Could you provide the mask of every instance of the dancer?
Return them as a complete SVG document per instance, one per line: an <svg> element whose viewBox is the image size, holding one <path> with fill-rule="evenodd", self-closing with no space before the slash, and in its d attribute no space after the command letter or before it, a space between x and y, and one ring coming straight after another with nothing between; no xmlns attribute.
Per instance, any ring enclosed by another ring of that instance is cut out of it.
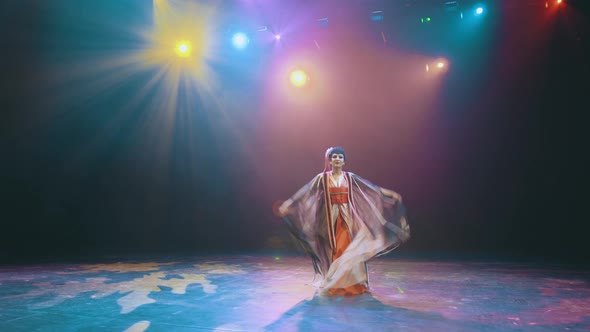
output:
<svg viewBox="0 0 590 332"><path fill-rule="evenodd" d="M368 291L369 283L366 263L372 258L388 253L410 238L410 229L405 217L405 209L402 203L402 197L398 193L375 185L353 173L342 171L346 161L345 151L340 147L331 147L326 151L324 171L316 176L289 199L282 203L277 212L283 217L292 233L311 257L316 275L313 284L319 287L321 295L357 295Z"/></svg>

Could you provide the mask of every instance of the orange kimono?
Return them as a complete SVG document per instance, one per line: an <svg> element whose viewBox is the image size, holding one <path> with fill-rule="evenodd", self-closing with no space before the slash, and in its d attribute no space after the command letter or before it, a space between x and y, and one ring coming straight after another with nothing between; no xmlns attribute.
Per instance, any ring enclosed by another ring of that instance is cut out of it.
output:
<svg viewBox="0 0 590 332"><path fill-rule="evenodd" d="M333 253L333 260L339 259L352 241L352 234L350 228L346 222L342 213L338 213L336 217L335 230L334 228L335 246ZM348 209L349 205L348 192L348 185L334 187L334 181L330 181L329 191L332 204L343 205L343 208ZM350 286L337 288L331 288L327 291L329 295L357 295L367 291L367 285L364 283L359 283Z"/></svg>
<svg viewBox="0 0 590 332"><path fill-rule="evenodd" d="M369 285L367 267L366 263L374 257L388 253L410 238L410 229L405 217L405 207L400 203L384 196L379 187L350 172L343 172L343 179L337 184L327 171L318 175L291 197L292 203L289 212L284 219L292 233L312 259L314 269L319 280L317 284L322 295L352 295L367 292Z"/></svg>

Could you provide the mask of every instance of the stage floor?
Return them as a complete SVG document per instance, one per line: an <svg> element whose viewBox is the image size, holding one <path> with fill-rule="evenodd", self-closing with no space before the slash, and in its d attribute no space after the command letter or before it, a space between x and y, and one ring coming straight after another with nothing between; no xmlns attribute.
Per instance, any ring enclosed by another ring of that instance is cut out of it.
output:
<svg viewBox="0 0 590 332"><path fill-rule="evenodd" d="M269 255L244 255L197 257L175 259L110 261L93 264L55 264L0 267L0 331L261 331L584 331L590 331L590 275L589 271L553 265L493 262L452 261L398 258L395 254L369 262L371 293L353 297L323 297L314 295L315 290L311 285L313 273L310 260L302 256L277 257Z"/></svg>

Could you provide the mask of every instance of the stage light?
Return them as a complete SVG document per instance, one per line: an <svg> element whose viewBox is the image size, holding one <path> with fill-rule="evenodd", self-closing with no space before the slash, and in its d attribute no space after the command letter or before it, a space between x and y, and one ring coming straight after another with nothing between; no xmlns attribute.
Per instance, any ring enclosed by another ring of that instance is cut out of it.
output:
<svg viewBox="0 0 590 332"><path fill-rule="evenodd" d="M276 39L277 41L281 39L281 35L279 34L275 34L274 37L275 41Z"/></svg>
<svg viewBox="0 0 590 332"><path fill-rule="evenodd" d="M326 16L325 18L318 19L317 22L318 26L325 28L329 26L329 20Z"/></svg>
<svg viewBox="0 0 590 332"><path fill-rule="evenodd" d="M557 6L561 6L561 5L563 2L563 0L550 0L546 1L545 2L545 8L549 8L550 6L552 7Z"/></svg>
<svg viewBox="0 0 590 332"><path fill-rule="evenodd" d="M306 84L309 79L309 78L305 72L301 70L296 70L292 72L290 76L290 80L293 85L297 87L302 87Z"/></svg>
<svg viewBox="0 0 590 332"><path fill-rule="evenodd" d="M476 16L477 15L481 15L484 11L483 7L477 7L475 11Z"/></svg>
<svg viewBox="0 0 590 332"><path fill-rule="evenodd" d="M238 49L242 49L246 47L249 43L249 39L247 35L243 33L239 32L240 33L235 33L232 38L232 43L234 47Z"/></svg>
<svg viewBox="0 0 590 332"><path fill-rule="evenodd" d="M181 57L186 57L190 55L191 49L190 43L187 41L181 41L177 42L175 50L176 54Z"/></svg>
<svg viewBox="0 0 590 332"><path fill-rule="evenodd" d="M458 1L447 1L444 3L445 7L445 11L450 12L454 12L458 11L459 7L459 5Z"/></svg>
<svg viewBox="0 0 590 332"><path fill-rule="evenodd" d="M371 14L370 19L373 21L380 21L384 20L384 16L383 11L379 10L374 10L376 11L372 11Z"/></svg>
<svg viewBox="0 0 590 332"><path fill-rule="evenodd" d="M444 72L448 71L448 62L446 59L440 58L432 62L425 65L426 72Z"/></svg>
<svg viewBox="0 0 590 332"><path fill-rule="evenodd" d="M428 23L432 20L431 19L430 17L423 17L425 18L421 18L421 23Z"/></svg>

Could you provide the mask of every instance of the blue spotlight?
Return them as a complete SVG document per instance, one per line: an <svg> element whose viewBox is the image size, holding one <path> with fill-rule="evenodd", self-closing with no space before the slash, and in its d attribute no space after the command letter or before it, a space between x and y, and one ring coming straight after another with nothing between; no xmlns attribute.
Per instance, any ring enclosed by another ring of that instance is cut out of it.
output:
<svg viewBox="0 0 590 332"><path fill-rule="evenodd" d="M483 14L484 10L484 8L482 7L477 7L475 10L475 14L478 15L479 15Z"/></svg>
<svg viewBox="0 0 590 332"><path fill-rule="evenodd" d="M317 23L320 27L325 28L329 26L329 19L326 17L317 20Z"/></svg>
<svg viewBox="0 0 590 332"><path fill-rule="evenodd" d="M240 32L236 33L232 36L232 43L234 47L238 49L242 49L246 47L249 43L250 40L246 34Z"/></svg>
<svg viewBox="0 0 590 332"><path fill-rule="evenodd" d="M370 19L373 21L380 21L384 20L384 16L383 11L379 10L374 10L376 11L372 11L371 14Z"/></svg>

